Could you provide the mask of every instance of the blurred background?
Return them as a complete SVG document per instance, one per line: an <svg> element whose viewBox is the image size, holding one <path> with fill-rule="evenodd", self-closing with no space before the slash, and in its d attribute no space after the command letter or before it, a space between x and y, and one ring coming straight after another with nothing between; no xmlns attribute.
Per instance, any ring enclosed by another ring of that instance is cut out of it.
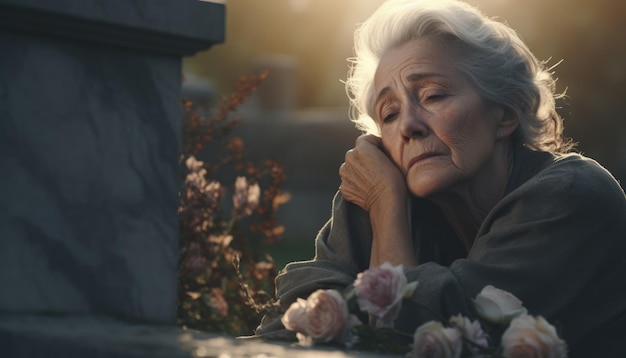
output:
<svg viewBox="0 0 626 358"><path fill-rule="evenodd" d="M279 268L289 261L311 258L314 253L314 236L330 216L331 200L339 185L338 169L344 155L359 134L348 119L347 99L341 80L346 78L347 58L352 57L352 35L356 25L366 19L383 1L379 0L226 0L227 22L225 43L184 60L185 81L182 94L210 111L222 96L229 94L239 76L270 70L268 78L240 111L243 121L237 132L244 140L249 155L254 159L274 159L282 162L287 176L283 189L291 194L291 201L279 209L279 221L286 229L283 240L271 250ZM555 69L559 91L567 91L567 98L559 103L559 112L565 119L565 133L578 143L578 151L598 161L613 173L622 184L626 178L626 141L621 140L626 134L626 0L527 0L523 2L510 0L469 0L488 16L495 17L515 28L538 58L554 65L563 60Z"/></svg>

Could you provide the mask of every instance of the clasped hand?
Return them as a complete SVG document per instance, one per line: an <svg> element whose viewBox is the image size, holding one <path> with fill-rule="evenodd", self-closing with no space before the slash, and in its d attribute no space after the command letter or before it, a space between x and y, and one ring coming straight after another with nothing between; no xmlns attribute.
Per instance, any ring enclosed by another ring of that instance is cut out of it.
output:
<svg viewBox="0 0 626 358"><path fill-rule="evenodd" d="M370 213L378 207L382 206L385 201L394 200L406 200L407 191L404 176L384 151L381 139L373 135L362 135L355 141L355 147L346 153L344 162L339 169L339 174L342 180L340 189L343 197L347 200L359 206Z"/></svg>
<svg viewBox="0 0 626 358"><path fill-rule="evenodd" d="M407 211L408 192L404 176L392 161L385 153L380 138L372 135L363 135L356 139L355 147L346 153L345 162L340 168L339 173L342 179L341 192L344 198L369 212L373 234L370 261L370 267L377 267L386 261L396 265L401 264L405 267L411 267L417 263L415 258Z"/></svg>

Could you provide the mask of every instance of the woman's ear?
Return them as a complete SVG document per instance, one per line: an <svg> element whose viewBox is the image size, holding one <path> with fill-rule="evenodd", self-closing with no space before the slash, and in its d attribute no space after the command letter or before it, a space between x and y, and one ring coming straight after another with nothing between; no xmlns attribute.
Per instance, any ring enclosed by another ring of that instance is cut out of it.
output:
<svg viewBox="0 0 626 358"><path fill-rule="evenodd" d="M513 134L513 133L517 128L519 124L518 118L514 111L504 107L500 106L496 106L495 111L495 117L497 121L496 136L497 139L505 139Z"/></svg>

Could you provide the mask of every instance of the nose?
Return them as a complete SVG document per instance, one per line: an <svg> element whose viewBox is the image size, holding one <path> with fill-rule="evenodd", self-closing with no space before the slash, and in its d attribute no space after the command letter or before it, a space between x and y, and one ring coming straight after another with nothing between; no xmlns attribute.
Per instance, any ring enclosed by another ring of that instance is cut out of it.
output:
<svg viewBox="0 0 626 358"><path fill-rule="evenodd" d="M429 130L425 123L423 119L423 115L416 110L412 109L411 110L403 111L400 115L399 122L400 120L400 129L403 139L407 141L411 139L417 139L427 137Z"/></svg>

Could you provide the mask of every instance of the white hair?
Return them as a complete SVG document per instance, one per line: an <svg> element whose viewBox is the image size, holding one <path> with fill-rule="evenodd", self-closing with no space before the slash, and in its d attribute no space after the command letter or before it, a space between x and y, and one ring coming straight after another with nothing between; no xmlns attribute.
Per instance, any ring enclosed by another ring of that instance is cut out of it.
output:
<svg viewBox="0 0 626 358"><path fill-rule="evenodd" d="M558 152L565 152L572 148L572 143L564 141L562 119L555 110L555 99L561 96L555 93L555 81L549 69L533 55L514 30L502 23L486 17L477 9L464 2L453 0L388 0L377 9L374 14L358 27L354 34L355 57L350 59L351 65L345 85L351 104L351 119L359 129L380 136L380 130L373 118L374 92L373 88L374 76L381 57L389 50L414 39L427 38L451 46L459 51L454 51L457 66L471 81L483 99L499 105L517 117L520 123L513 137L531 149Z"/></svg>

